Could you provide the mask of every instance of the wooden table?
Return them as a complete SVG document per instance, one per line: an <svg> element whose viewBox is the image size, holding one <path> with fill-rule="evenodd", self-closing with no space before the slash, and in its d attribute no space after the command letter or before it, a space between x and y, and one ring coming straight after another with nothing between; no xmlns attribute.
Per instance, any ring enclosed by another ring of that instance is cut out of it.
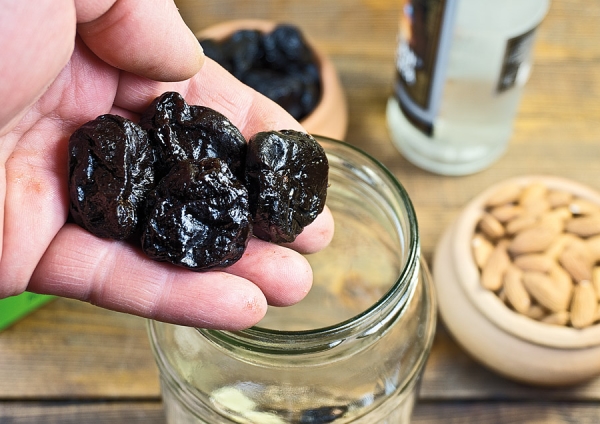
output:
<svg viewBox="0 0 600 424"><path fill-rule="evenodd" d="M219 21L239 17L265 18L296 23L331 56L340 74L349 102L350 121L347 141L362 148L385 163L406 187L416 207L425 257L430 261L440 234L467 201L492 183L508 177L529 173L544 173L564 176L600 189L600 2L592 0L553 0L549 14L540 29L535 52L535 66L523 98L508 152L502 159L483 172L467 177L444 177L428 173L408 163L391 144L385 124L385 104L391 90L395 41L400 0L274 0L249 2L226 0L180 0L179 5L189 25L195 30ZM144 319L103 310L77 301L59 298L0 334L0 423L94 423L117 422L153 424L164 423L157 373L146 336ZM529 387L506 380L481 367L460 349L440 324L424 376L414 419L414 423L600 423L600 378L576 387L549 389Z"/></svg>

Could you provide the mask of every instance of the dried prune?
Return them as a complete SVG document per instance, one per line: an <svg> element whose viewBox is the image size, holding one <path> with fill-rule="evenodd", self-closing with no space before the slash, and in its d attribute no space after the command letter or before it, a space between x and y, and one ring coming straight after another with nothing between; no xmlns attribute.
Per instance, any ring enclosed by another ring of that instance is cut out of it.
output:
<svg viewBox="0 0 600 424"><path fill-rule="evenodd" d="M120 116L106 114L84 124L73 133L69 141L69 177L70 211L75 222L96 236L104 238L125 239L131 236L136 230L147 192L154 186L154 154L148 142L146 133L135 123Z"/></svg>
<svg viewBox="0 0 600 424"><path fill-rule="evenodd" d="M275 27L273 31L263 34L256 30L239 30L226 39L220 42L213 40L200 40L206 55L219 63L239 80L273 100L289 112L296 120L302 120L312 112L320 100L321 94L321 77L316 56L297 26L281 24Z"/></svg>
<svg viewBox="0 0 600 424"><path fill-rule="evenodd" d="M188 105L179 93L167 92L156 99L143 115L140 126L118 115L103 115L83 125L72 134L69 143L69 176L70 212L75 222L97 236L122 240L141 235L141 248L148 257L198 271L229 266L241 258L251 235L276 243L291 242L323 210L327 192L328 164L324 150L311 135L291 130L261 132L252 137L247 144L240 132L226 117L207 107Z"/></svg>
<svg viewBox="0 0 600 424"><path fill-rule="evenodd" d="M324 208L326 198L328 181L328 162L324 150L311 135L292 130L258 132L249 141L246 163L246 183L248 188L254 235L261 239L277 243L294 241L297 235L301 233L304 227L311 223Z"/></svg>
<svg viewBox="0 0 600 424"><path fill-rule="evenodd" d="M157 173L161 178L178 162L186 160L199 160L203 158L219 158L227 162L228 166L237 178L244 179L243 159L245 155L246 141L237 127L230 122L228 118L213 109L202 106L188 105L185 100L178 92L166 92L155 100L143 114L140 121L142 128L148 131L149 139L156 149L157 159Z"/></svg>
<svg viewBox="0 0 600 424"><path fill-rule="evenodd" d="M194 163L187 161L179 161L148 195L146 212L147 222L142 235L142 249L151 259L170 262L176 265L196 270L202 270L228 266L236 262L242 255L246 247L251 231L252 225L249 219L248 194L243 184L235 178L224 161L214 158L206 158Z"/></svg>
<svg viewBox="0 0 600 424"><path fill-rule="evenodd" d="M246 72L250 71L261 58L264 54L262 46L262 34L256 30L241 30L236 32L230 37L223 42L222 51L228 54L223 58L225 61L225 68L229 70L237 79L242 79Z"/></svg>
<svg viewBox="0 0 600 424"><path fill-rule="evenodd" d="M265 61L271 64L273 69L297 71L306 65L315 63L314 55L304 38L298 27L292 25L280 24L271 32L266 34L263 39L265 55Z"/></svg>

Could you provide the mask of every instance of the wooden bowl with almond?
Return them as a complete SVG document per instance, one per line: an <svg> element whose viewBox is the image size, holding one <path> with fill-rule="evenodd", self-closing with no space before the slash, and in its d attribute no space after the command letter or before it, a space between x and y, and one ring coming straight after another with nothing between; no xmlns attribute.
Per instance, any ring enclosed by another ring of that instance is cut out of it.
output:
<svg viewBox="0 0 600 424"><path fill-rule="evenodd" d="M529 384L552 386L576 384L600 374L600 193L577 182L551 176L523 176L504 181L486 190L470 202L443 235L436 249L432 270L436 287L441 318L456 341L479 362L506 377Z"/></svg>

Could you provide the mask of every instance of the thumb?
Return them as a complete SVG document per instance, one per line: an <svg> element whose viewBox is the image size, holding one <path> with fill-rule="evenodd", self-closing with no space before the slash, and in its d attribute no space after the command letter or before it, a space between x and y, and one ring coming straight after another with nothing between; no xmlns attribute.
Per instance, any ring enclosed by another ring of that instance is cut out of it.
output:
<svg viewBox="0 0 600 424"><path fill-rule="evenodd" d="M200 44L192 32L185 24L172 0L75 0L79 34L89 48L104 61L117 68L159 81L179 81L189 78L199 71L204 61L204 56Z"/></svg>

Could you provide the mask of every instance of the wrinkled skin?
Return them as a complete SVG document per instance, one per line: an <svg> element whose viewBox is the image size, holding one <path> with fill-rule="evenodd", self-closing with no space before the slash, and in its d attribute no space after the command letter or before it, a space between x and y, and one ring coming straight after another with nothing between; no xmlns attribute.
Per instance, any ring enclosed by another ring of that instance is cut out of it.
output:
<svg viewBox="0 0 600 424"><path fill-rule="evenodd" d="M179 161L150 193L147 199L147 219L142 236L142 249L151 259L169 262L179 266L198 271L229 266L238 261L246 248L251 232L251 227L248 205L248 193L244 185L234 177L224 161L214 158L207 158L197 161Z"/></svg>
<svg viewBox="0 0 600 424"><path fill-rule="evenodd" d="M71 135L69 142L69 178L70 212L75 222L98 237L125 240L135 234L144 217L145 200L148 193L155 185L154 170L155 156L146 133L140 126L125 118L115 115L106 114L84 124Z"/></svg>
<svg viewBox="0 0 600 424"><path fill-rule="evenodd" d="M157 170L159 179L168 173L171 167L181 161L188 160L193 161L208 157L213 158L220 158L226 161L228 166L237 178L242 180L244 175L243 161L246 151L246 141L240 132L227 117L212 109L203 106L193 105L188 105L180 94L175 92L166 92L153 101L149 108L143 113L140 122L141 127L148 132L149 137L157 153Z"/></svg>
<svg viewBox="0 0 600 424"><path fill-rule="evenodd" d="M283 247L252 239L240 261L224 270L197 273L148 259L141 251L124 242L98 238L76 225L67 223L69 204L68 188L67 146L70 135L84 123L106 113L122 115L135 121L156 96L169 90L181 92L188 103L206 105L228 116L246 137L260 131L282 128L302 129L297 122L273 103L244 86L212 61L204 60L194 36L184 24L173 3L167 0L138 1L128 0L42 0L34 2L6 0L0 15L0 79L0 98L4 99L0 113L0 247L0 297L15 295L27 290L79 299L110 309L178 324L215 328L237 329L251 326L263 317L268 303L283 306L300 301L310 289L312 275L308 262L295 251L315 251L324 247L332 236L333 222L327 210L290 245Z"/></svg>
<svg viewBox="0 0 600 424"><path fill-rule="evenodd" d="M246 159L247 185L250 196L250 211L254 226L254 235L264 240L276 243L293 242L306 226L312 223L323 210L325 205L328 182L328 162L324 150L313 137L307 134L291 130L259 132L249 140L248 153Z"/></svg>

